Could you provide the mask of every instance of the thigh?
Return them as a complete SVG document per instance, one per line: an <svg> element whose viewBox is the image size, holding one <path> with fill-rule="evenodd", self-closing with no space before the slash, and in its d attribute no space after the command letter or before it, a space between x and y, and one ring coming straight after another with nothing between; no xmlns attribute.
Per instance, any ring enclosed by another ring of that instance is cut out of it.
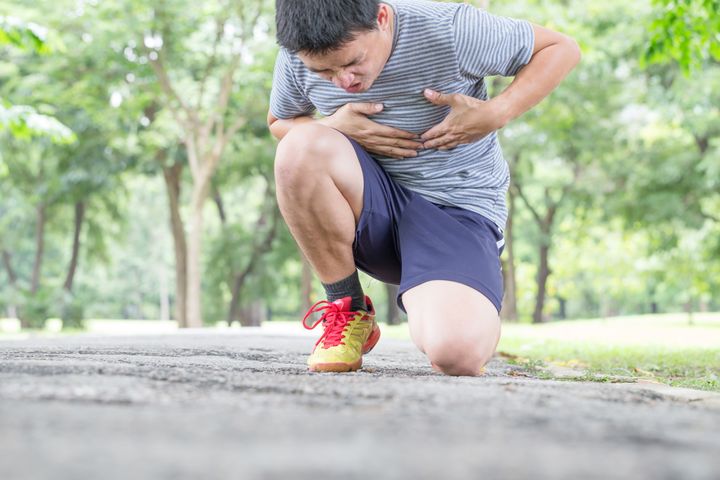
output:
<svg viewBox="0 0 720 480"><path fill-rule="evenodd" d="M402 280L400 286L398 303L401 308L407 311L404 305L403 294L423 283L438 280L443 280L462 284L476 291L491 302L497 313L500 311L503 294L503 281L499 255L500 251L499 232L492 222L479 215L468 212L477 218L478 222L467 222L462 209L449 209L440 207L422 198L413 198L405 208L399 226L399 234L402 269Z"/></svg>
<svg viewBox="0 0 720 480"><path fill-rule="evenodd" d="M278 192L294 195L302 188L309 189L325 189L334 184L350 206L357 224L363 205L363 183L361 166L357 160L354 148L349 139L337 130L315 123L306 123L293 127L279 143L276 154L275 165L275 174Z"/></svg>
<svg viewBox="0 0 720 480"><path fill-rule="evenodd" d="M497 309L493 302L477 290L462 283L435 279L413 287L402 294L402 300L407 312L411 337L420 350L427 353L434 346L449 346L461 352L465 351L480 350L492 355L500 338L500 321Z"/></svg>
<svg viewBox="0 0 720 480"><path fill-rule="evenodd" d="M399 284L401 279L401 267L398 225L406 205L417 195L394 182L377 162L356 142L351 141L362 169L364 185L363 196L363 208L357 226L353 250L356 266L371 276L386 283Z"/></svg>

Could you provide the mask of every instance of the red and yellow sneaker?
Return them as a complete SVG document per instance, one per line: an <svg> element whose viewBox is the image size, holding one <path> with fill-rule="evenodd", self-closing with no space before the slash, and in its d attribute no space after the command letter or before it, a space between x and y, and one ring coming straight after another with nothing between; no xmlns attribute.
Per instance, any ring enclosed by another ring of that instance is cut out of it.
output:
<svg viewBox="0 0 720 480"><path fill-rule="evenodd" d="M316 343L313 351L308 359L309 370L319 372L344 372L358 370L362 365L362 355L372 350L380 338L380 330L375 320L375 311L370 298L366 296L367 310L351 311L351 297L346 297L331 303L325 300L318 302L310 308L303 320L303 326L310 330L322 323L325 331ZM322 316L311 326L306 323L309 316L317 312L322 312Z"/></svg>

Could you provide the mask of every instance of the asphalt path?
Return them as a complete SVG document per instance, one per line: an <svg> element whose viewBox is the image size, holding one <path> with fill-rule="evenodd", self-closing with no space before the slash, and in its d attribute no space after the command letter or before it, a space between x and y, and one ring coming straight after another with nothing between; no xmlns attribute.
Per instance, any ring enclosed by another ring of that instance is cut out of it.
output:
<svg viewBox="0 0 720 480"><path fill-rule="evenodd" d="M433 372L422 354L406 341L384 340L366 357L363 371L347 374L309 374L304 363L314 340L308 337L282 336L251 330L235 333L184 333L159 336L81 336L0 341L0 480L155 479L472 479L528 478L539 479L720 479L720 408L715 404L679 398L636 385L537 380L524 374L496 357L484 377L452 378Z"/></svg>

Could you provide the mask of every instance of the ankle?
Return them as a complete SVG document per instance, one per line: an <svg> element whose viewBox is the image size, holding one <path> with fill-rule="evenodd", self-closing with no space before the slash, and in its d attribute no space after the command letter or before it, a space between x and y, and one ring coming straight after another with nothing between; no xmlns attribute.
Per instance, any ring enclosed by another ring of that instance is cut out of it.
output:
<svg viewBox="0 0 720 480"><path fill-rule="evenodd" d="M345 278L333 283L323 284L329 303L346 297L350 297L352 302L350 307L352 311L361 310L366 310L367 306L365 300L365 296L359 278L357 269L352 274Z"/></svg>

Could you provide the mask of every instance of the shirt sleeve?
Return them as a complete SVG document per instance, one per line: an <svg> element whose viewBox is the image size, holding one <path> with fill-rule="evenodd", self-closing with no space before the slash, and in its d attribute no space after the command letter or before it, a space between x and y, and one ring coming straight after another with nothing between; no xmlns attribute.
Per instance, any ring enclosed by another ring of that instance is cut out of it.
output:
<svg viewBox="0 0 720 480"><path fill-rule="evenodd" d="M270 113L275 117L279 119L289 119L301 116L311 115L314 111L315 107L299 87L294 74L290 54L283 48L281 48L277 57L274 70L273 81L270 98Z"/></svg>
<svg viewBox="0 0 720 480"><path fill-rule="evenodd" d="M534 47L534 32L531 24L526 21L493 15L481 9L466 4L459 7L453 24L456 48L456 54L461 73L472 78L481 78L494 75L513 76L530 61Z"/></svg>

